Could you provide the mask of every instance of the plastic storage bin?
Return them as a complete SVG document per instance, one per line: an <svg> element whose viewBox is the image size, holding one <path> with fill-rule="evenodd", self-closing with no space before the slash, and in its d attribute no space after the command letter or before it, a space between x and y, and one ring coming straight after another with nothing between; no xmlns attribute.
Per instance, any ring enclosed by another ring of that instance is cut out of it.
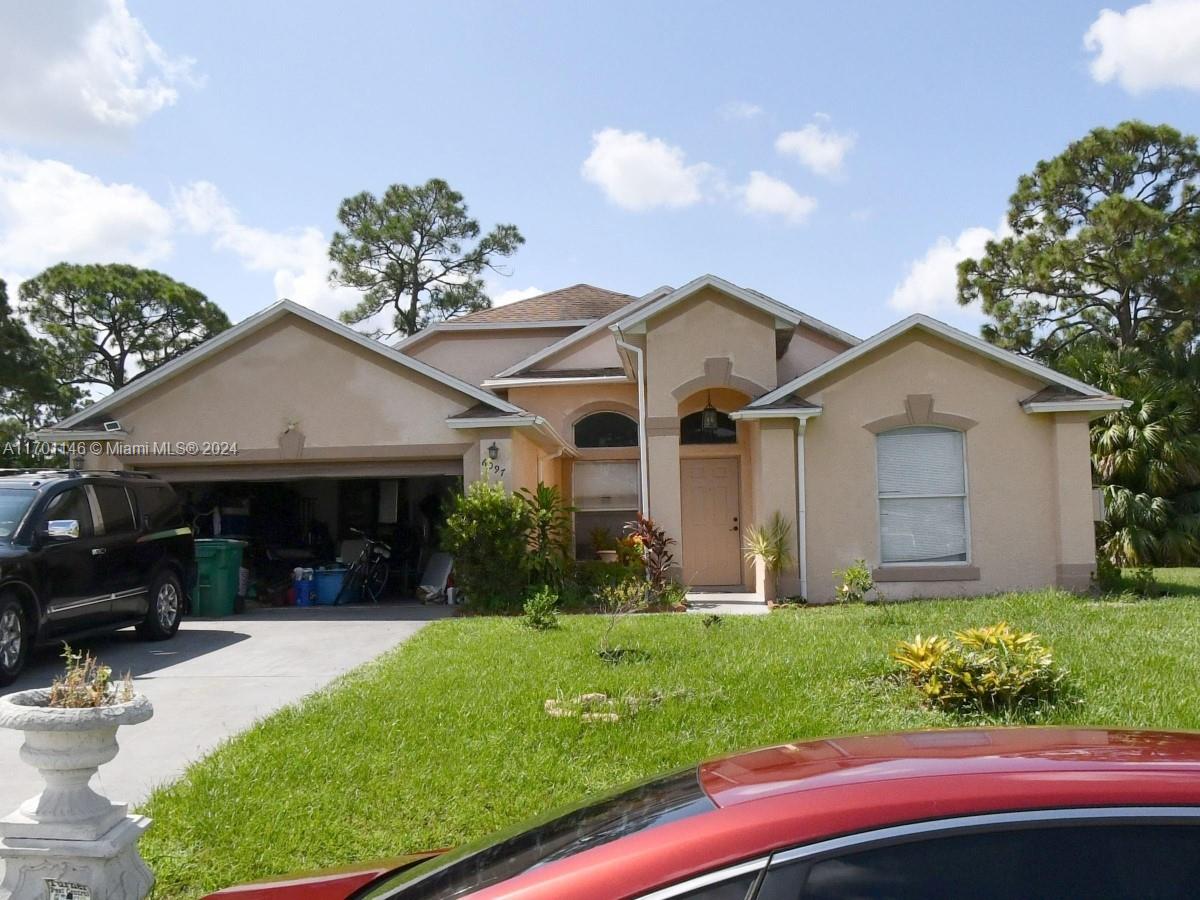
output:
<svg viewBox="0 0 1200 900"><path fill-rule="evenodd" d="M314 572L315 596L315 603L322 605L334 605L342 588L348 569L344 567L321 569Z"/></svg>

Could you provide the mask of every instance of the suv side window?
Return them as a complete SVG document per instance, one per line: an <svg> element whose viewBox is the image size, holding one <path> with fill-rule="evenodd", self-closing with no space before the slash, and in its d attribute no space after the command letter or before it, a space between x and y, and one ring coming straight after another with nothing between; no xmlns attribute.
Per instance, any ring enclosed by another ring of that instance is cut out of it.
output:
<svg viewBox="0 0 1200 900"><path fill-rule="evenodd" d="M41 527L43 531L50 520L76 520L79 524L79 537L90 537L93 533L93 524L90 505L82 487L73 487L52 497L41 515Z"/></svg>
<svg viewBox="0 0 1200 900"><path fill-rule="evenodd" d="M1067 824L968 832L881 845L794 862L769 869L755 900L821 900L851 897L885 897L898 900L969 896L974 900L1012 900L1037 897L1086 897L1090 900L1125 898L1182 898L1194 896L1200 876L1200 855L1194 851L1200 838L1200 825L1148 823L1135 824Z"/></svg>
<svg viewBox="0 0 1200 900"><path fill-rule="evenodd" d="M167 485L148 482L137 484L133 492L137 502L142 526L152 531L177 528L183 525L182 513L175 492Z"/></svg>
<svg viewBox="0 0 1200 900"><path fill-rule="evenodd" d="M91 486L99 506L102 534L110 535L134 532L134 519L131 503L124 487L120 485L98 484Z"/></svg>

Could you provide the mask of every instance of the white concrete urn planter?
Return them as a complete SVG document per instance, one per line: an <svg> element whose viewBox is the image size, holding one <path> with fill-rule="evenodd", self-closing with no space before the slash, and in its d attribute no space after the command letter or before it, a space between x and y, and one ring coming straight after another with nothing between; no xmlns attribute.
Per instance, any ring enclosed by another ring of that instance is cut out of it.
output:
<svg viewBox="0 0 1200 900"><path fill-rule="evenodd" d="M145 817L127 814L127 804L111 801L89 787L90 778L119 752L116 735L119 726L144 722L154 714L148 698L136 693L131 700L99 708L48 708L49 689L37 689L0 697L0 727L23 731L20 759L37 769L46 785L43 791L0 820L0 858L6 866L0 886L0 900L43 900L48 897L72 896L88 900L142 900L154 884L153 875L137 853L136 843L151 821Z"/></svg>

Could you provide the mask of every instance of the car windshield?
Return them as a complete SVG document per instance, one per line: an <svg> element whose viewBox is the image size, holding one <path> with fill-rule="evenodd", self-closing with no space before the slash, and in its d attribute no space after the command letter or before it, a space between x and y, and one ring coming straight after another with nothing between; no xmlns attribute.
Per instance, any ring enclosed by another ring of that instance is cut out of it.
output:
<svg viewBox="0 0 1200 900"><path fill-rule="evenodd" d="M511 878L531 869L647 829L707 812L716 808L699 786L694 767L638 785L598 801L589 802L565 813L561 810L532 824L526 823L371 885L360 897L399 900L449 900Z"/></svg>
<svg viewBox="0 0 1200 900"><path fill-rule="evenodd" d="M6 540L11 538L37 493L30 489L0 488L0 540Z"/></svg>

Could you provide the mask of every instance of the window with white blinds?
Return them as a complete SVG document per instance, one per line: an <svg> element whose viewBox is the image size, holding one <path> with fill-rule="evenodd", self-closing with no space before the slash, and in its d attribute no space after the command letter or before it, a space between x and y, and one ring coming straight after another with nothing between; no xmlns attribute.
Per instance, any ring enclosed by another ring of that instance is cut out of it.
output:
<svg viewBox="0 0 1200 900"><path fill-rule="evenodd" d="M634 461L576 461L573 467L573 505L580 510L633 510L638 508L638 463Z"/></svg>
<svg viewBox="0 0 1200 900"><path fill-rule="evenodd" d="M968 558L965 467L963 434L958 431L933 427L909 427L886 432L877 436L877 470L879 499L881 558L882 563L922 563L965 562Z"/></svg>

